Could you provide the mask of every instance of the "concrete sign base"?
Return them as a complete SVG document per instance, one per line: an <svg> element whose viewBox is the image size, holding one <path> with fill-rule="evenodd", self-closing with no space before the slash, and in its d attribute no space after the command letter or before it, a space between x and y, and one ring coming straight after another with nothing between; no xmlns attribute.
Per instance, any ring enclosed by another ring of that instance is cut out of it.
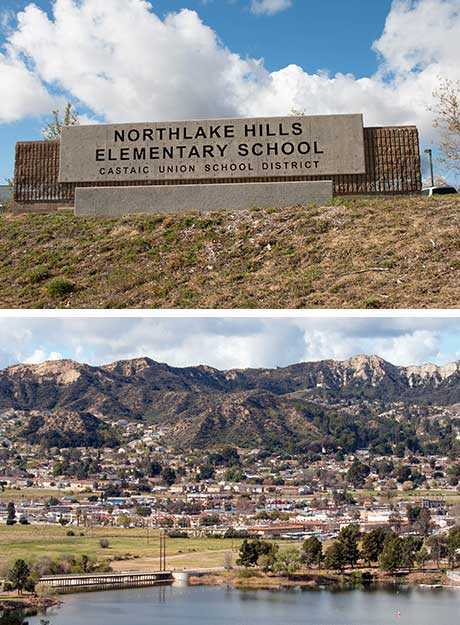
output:
<svg viewBox="0 0 460 625"><path fill-rule="evenodd" d="M279 208L297 205L316 204L329 204L333 198L333 181L311 181L307 182L204 184L160 186L101 187L76 188L75 215L83 217L91 216L108 217L116 217L133 214L173 213L190 211L239 210L254 208Z"/></svg>

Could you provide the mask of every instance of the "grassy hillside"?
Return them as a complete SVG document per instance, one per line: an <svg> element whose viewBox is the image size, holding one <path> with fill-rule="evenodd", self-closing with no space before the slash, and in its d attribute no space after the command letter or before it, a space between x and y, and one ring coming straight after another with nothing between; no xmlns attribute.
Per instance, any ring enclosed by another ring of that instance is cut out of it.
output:
<svg viewBox="0 0 460 625"><path fill-rule="evenodd" d="M299 207L231 213L164 215L107 220L93 218L75 219L70 212L47 215L0 215L0 306L4 308L392 308L458 307L460 303L460 198L413 198L338 200L331 207Z"/></svg>

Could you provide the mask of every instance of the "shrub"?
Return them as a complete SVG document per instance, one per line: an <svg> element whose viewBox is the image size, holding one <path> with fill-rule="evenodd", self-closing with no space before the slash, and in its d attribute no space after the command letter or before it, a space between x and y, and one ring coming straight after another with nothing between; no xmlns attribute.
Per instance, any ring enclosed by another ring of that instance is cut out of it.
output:
<svg viewBox="0 0 460 625"><path fill-rule="evenodd" d="M187 532L172 530L168 532L167 535L170 538L180 538L184 539L189 537L188 536Z"/></svg>
<svg viewBox="0 0 460 625"><path fill-rule="evenodd" d="M32 576L40 578L47 575L54 575L58 573L57 562L52 560L49 556L41 556L34 561L32 568Z"/></svg>
<svg viewBox="0 0 460 625"><path fill-rule="evenodd" d="M99 542L101 548L109 548L110 544L108 539L101 539Z"/></svg>
<svg viewBox="0 0 460 625"><path fill-rule="evenodd" d="M261 572L257 570L245 569L241 569L239 570L238 571L238 577L242 579L246 579L254 577L260 577L262 576Z"/></svg>
<svg viewBox="0 0 460 625"><path fill-rule="evenodd" d="M58 593L56 589L52 587L42 583L38 582L35 587L35 592L37 596L41 599L50 599L55 597Z"/></svg>
<svg viewBox="0 0 460 625"><path fill-rule="evenodd" d="M70 530L66 532L66 535L69 536L75 536L75 532L72 530Z"/></svg>
<svg viewBox="0 0 460 625"><path fill-rule="evenodd" d="M363 302L362 307L366 309L377 309L382 308L382 304L378 298L373 296L370 296Z"/></svg>
<svg viewBox="0 0 460 625"><path fill-rule="evenodd" d="M26 592L30 593L34 593L35 591L35 581L29 577L25 582L23 587Z"/></svg>
<svg viewBox="0 0 460 625"><path fill-rule="evenodd" d="M42 282L50 277L49 268L45 265L39 265L29 273L29 281L34 284Z"/></svg>
<svg viewBox="0 0 460 625"><path fill-rule="evenodd" d="M75 285L70 281L63 278L55 278L48 283L46 287L50 295L54 297L61 298L72 293L75 289Z"/></svg>

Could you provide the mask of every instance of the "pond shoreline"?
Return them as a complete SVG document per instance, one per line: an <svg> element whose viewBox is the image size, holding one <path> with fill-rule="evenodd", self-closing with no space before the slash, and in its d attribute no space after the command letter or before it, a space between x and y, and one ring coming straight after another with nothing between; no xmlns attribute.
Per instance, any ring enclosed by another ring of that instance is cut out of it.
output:
<svg viewBox="0 0 460 625"><path fill-rule="evenodd" d="M10 599L0 599L0 616L11 613L21 611L27 616L32 616L44 613L50 608L59 606L63 603L60 599L54 598L40 598L32 596L25 597L17 597Z"/></svg>
<svg viewBox="0 0 460 625"><path fill-rule="evenodd" d="M402 575L390 575L377 571L367 572L357 571L349 573L339 574L327 572L312 572L295 574L288 578L262 573L258 571L242 575L237 572L230 571L225 573L210 574L190 577L189 582L190 586L201 586L224 585L240 588L262 589L302 587L307 588L337 587L341 588L365 586L381 586L398 585L428 587L434 588L443 587L460 588L460 584L456 584L443 572L435 573L431 572L415 571Z"/></svg>

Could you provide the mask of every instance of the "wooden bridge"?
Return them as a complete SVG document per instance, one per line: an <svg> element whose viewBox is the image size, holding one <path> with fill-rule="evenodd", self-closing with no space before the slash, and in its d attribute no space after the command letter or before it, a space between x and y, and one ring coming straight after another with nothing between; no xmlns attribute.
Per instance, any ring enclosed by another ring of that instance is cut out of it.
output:
<svg viewBox="0 0 460 625"><path fill-rule="evenodd" d="M162 585L171 585L174 581L173 574L169 571L157 571L155 572L129 572L80 575L71 575L47 576L40 579L40 583L55 589L58 593L69 593L86 592L96 590L104 590L128 588Z"/></svg>

